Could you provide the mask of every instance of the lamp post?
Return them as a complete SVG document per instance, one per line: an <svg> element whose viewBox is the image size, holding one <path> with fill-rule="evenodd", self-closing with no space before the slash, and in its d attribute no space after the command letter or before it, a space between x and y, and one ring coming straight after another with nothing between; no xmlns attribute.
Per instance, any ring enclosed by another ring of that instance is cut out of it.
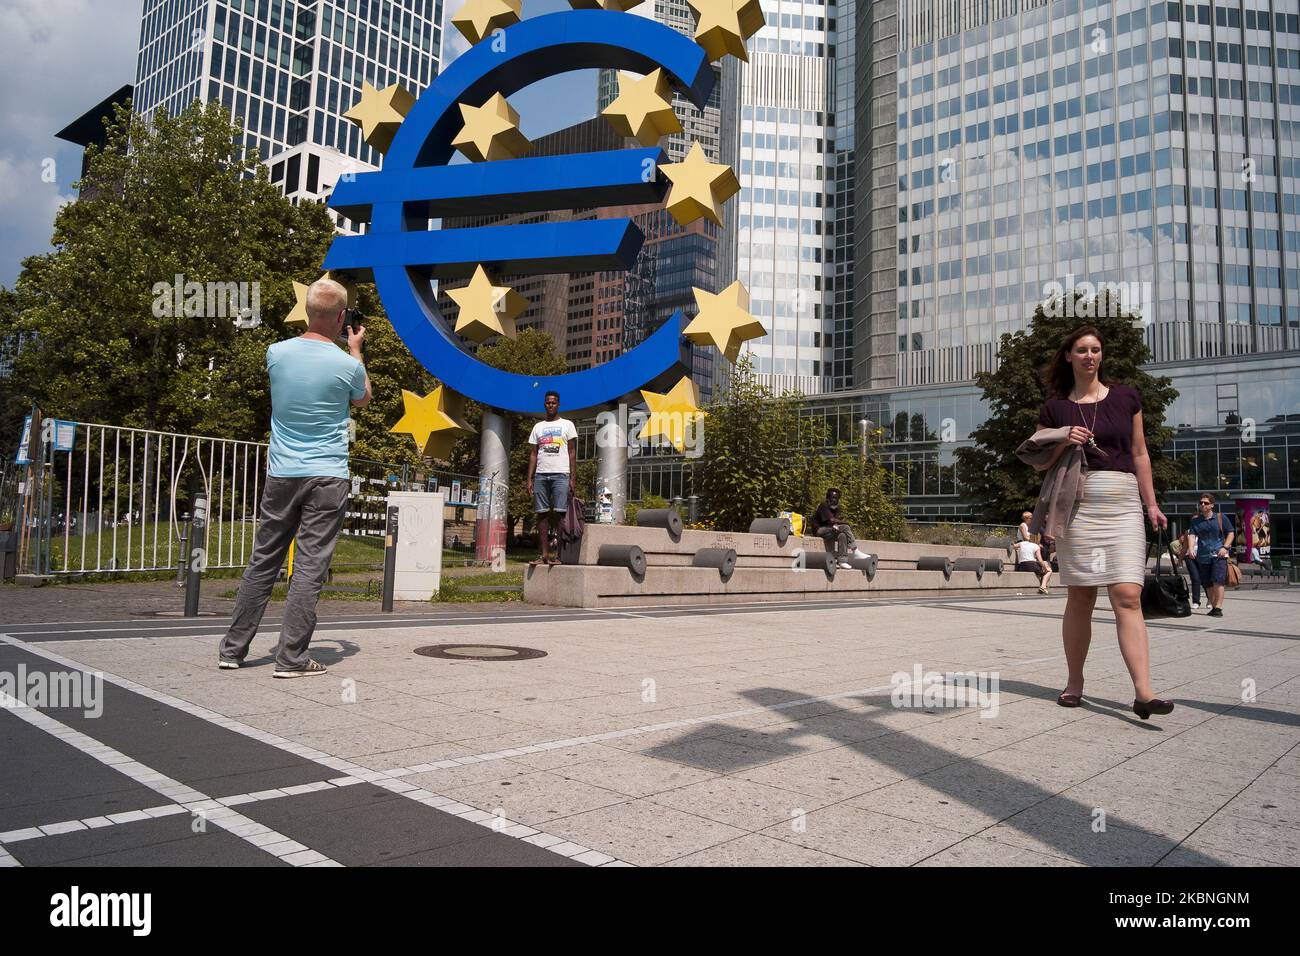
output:
<svg viewBox="0 0 1300 956"><path fill-rule="evenodd" d="M876 424L871 420L864 417L859 423L861 430L861 459L864 464L867 458L868 438L868 431Z"/></svg>

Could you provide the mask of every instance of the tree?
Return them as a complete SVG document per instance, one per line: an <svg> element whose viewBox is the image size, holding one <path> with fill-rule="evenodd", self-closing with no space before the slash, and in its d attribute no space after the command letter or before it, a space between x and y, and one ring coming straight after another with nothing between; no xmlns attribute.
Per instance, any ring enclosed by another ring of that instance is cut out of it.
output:
<svg viewBox="0 0 1300 956"><path fill-rule="evenodd" d="M218 104L195 104L174 118L161 113L150 123L121 106L109 122L106 145L89 148L87 176L78 184L82 199L64 206L56 216L51 253L27 258L15 286L17 317L14 331L25 338L13 372L30 398L63 418L253 439L264 434L270 414L264 357L266 347L285 334L281 319L293 306L291 279L312 280L333 235L332 223L319 204L294 206L279 194L255 155L238 144L240 130ZM255 300L260 304L262 326L236 332L233 312ZM186 282L201 290L245 287L238 303L221 294L191 294Z"/></svg>
<svg viewBox="0 0 1300 956"><path fill-rule="evenodd" d="M1001 336L997 371L980 373L975 379L991 412L985 422L970 433L976 445L957 450L962 486L984 520L1004 524L1035 505L1042 475L1015 457L1015 449L1036 430L1039 411L1047 396L1039 371L1050 361L1063 338L1080 325L1094 325L1105 339L1103 368L1106 380L1134 386L1142 397L1145 434L1150 451L1156 495L1178 482L1180 465L1158 451L1172 438L1172 430L1165 425L1164 412L1177 395L1170 378L1153 376L1141 368L1153 357L1146 344L1140 320L1104 292L1094 301L1077 294L1051 308L1038 305L1028 330Z"/></svg>
<svg viewBox="0 0 1300 956"><path fill-rule="evenodd" d="M11 378L21 391L3 410L34 401L61 418L265 442L269 433L270 393L264 358L269 345L303 331L282 321L296 304L292 282L314 282L336 230L322 204L294 204L280 195L256 153L240 146L242 131L219 104L194 104L174 118L160 112L150 123L121 106L110 120L105 146L90 148L79 200L62 208L55 219L52 252L27 258L13 290L0 290L0 317L10 332L6 345L20 344ZM361 285L358 304L368 316L366 356L375 398L369 408L354 412L357 424L356 454L395 463L419 463L415 450L387 431L401 414L401 387L417 390L431 380L384 320L373 285ZM261 326L237 331L233 321L240 305L259 305ZM245 282L243 300L232 302L222 289L234 290Z"/></svg>
<svg viewBox="0 0 1300 956"><path fill-rule="evenodd" d="M821 419L800 415L798 393L776 394L756 379L751 360L742 356L717 402L706 410L703 453L692 469L692 488L703 498L705 519L720 531L746 531L752 520L790 510L810 515L824 498L826 487L840 486L843 510L856 533L865 538L903 540L905 527L893 493L894 485L873 454L862 460L859 449L845 445L829 449L827 424Z"/></svg>

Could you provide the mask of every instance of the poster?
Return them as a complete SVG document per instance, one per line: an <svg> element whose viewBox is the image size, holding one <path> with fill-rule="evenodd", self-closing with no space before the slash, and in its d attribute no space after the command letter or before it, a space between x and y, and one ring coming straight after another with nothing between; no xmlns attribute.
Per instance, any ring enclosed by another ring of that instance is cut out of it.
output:
<svg viewBox="0 0 1300 956"><path fill-rule="evenodd" d="M457 505L461 504L461 484L459 480L453 480L451 488L449 503Z"/></svg>
<svg viewBox="0 0 1300 956"><path fill-rule="evenodd" d="M1234 499L1240 514L1240 532L1242 537L1244 560L1250 563L1267 565L1270 561L1271 551L1271 526L1269 510L1273 496L1265 494L1239 496Z"/></svg>

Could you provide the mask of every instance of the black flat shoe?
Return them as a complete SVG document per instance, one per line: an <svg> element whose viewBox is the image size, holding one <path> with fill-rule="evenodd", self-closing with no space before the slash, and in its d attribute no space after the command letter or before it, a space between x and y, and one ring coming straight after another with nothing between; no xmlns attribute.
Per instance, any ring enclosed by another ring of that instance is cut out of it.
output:
<svg viewBox="0 0 1300 956"><path fill-rule="evenodd" d="M1076 695L1063 692L1057 697L1057 702L1059 706L1069 708L1078 708L1081 704L1082 695Z"/></svg>
<svg viewBox="0 0 1300 956"><path fill-rule="evenodd" d="M1174 705L1173 701L1153 698L1145 702L1134 699L1132 709L1135 714L1144 720L1153 715L1166 715L1172 712Z"/></svg>

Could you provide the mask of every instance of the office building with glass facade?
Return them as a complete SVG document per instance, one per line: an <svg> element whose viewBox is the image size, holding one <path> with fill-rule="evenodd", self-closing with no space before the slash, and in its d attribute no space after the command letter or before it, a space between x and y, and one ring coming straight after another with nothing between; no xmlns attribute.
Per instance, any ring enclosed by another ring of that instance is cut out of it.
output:
<svg viewBox="0 0 1300 956"><path fill-rule="evenodd" d="M1300 22L1294 2L1175 3L1144 0L994 0L985 3L901 0L898 64L898 385L958 382L992 367L999 335L1022 328L1053 285L1115 284L1145 319L1148 343L1160 364L1300 348Z"/></svg>
<svg viewBox="0 0 1300 956"><path fill-rule="evenodd" d="M835 81L837 6L828 0L771 0L763 5L767 24L748 42L748 63L729 56L723 62L722 159L734 169L743 190L726 205L722 285L739 278L750 292L750 311L768 328L768 334L745 345L762 380L778 389L793 388L812 395L833 387L836 357L831 263L834 255L836 150Z"/></svg>
<svg viewBox="0 0 1300 956"><path fill-rule="evenodd" d="M163 108L174 115L194 101L221 102L246 128L245 144L267 161L305 143L332 150L374 169L381 157L363 141L360 128L341 118L360 96L363 80L380 89L398 82L418 96L437 74L443 0L144 0L135 90L135 108L146 117Z"/></svg>

